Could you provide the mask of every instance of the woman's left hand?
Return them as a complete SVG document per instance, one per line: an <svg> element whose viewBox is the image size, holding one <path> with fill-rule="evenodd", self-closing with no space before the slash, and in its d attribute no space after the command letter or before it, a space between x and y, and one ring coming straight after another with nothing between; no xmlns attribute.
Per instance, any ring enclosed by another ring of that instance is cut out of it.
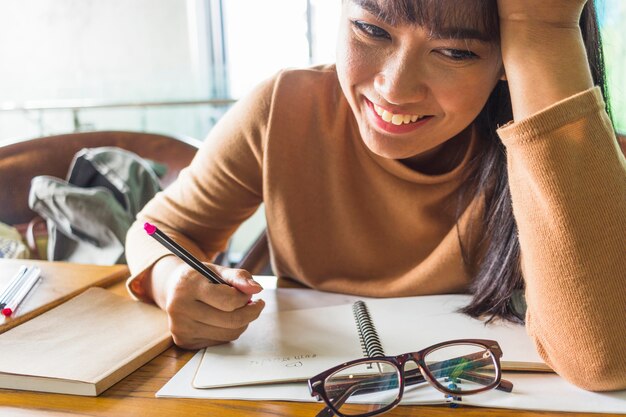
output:
<svg viewBox="0 0 626 417"><path fill-rule="evenodd" d="M525 23L530 25L562 28L569 27L578 27L582 11L587 0L497 0L500 21L511 21L521 23Z"/></svg>
<svg viewBox="0 0 626 417"><path fill-rule="evenodd" d="M593 80L579 23L586 0L498 0L498 7L502 56L506 77L508 81L515 122L524 119L558 102L593 86Z"/></svg>

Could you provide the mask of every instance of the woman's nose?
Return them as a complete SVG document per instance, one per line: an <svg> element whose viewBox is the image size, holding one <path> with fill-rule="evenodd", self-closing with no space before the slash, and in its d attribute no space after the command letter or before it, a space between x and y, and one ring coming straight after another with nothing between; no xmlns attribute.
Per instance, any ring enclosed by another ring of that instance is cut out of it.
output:
<svg viewBox="0 0 626 417"><path fill-rule="evenodd" d="M398 58L387 61L386 64L376 76L374 82L374 87L378 94L389 103L399 105L419 102L425 99L428 95L427 77L425 73L426 69L418 62L415 59L411 60L404 57L396 57Z"/></svg>

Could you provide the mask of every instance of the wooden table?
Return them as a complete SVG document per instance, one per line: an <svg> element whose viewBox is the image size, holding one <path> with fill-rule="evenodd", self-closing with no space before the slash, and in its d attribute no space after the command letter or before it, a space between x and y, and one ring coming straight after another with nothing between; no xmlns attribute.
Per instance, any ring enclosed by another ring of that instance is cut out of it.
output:
<svg viewBox="0 0 626 417"><path fill-rule="evenodd" d="M135 417L146 416L156 417L195 416L315 416L322 406L315 403L303 403L267 401L214 400L155 398L155 393L196 353L172 347L115 385L98 397L86 397L7 390L0 390L0 417L36 417L43 416L54 417L69 416L73 417L84 416ZM534 416L559 415L575 417L588 416L617 416L617 414L557 413L465 407L452 409L446 406L399 406L384 416L448 416L452 414L459 416ZM110 289L119 294L125 294L124 283L119 283ZM103 271L118 271L119 267L101 267Z"/></svg>

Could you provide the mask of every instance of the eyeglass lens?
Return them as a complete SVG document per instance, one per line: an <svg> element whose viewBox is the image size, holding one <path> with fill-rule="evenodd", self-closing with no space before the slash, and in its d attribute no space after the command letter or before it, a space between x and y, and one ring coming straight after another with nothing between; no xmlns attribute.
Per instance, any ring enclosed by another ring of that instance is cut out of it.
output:
<svg viewBox="0 0 626 417"><path fill-rule="evenodd" d="M328 377L325 381L324 388L327 395L331 401L340 412L347 416L356 416L383 409L391 404L399 396L399 387L400 375L397 367L389 362L371 360L373 361L362 363L341 369Z"/></svg>
<svg viewBox="0 0 626 417"><path fill-rule="evenodd" d="M428 372L440 386L455 393L461 394L484 388L489 385L494 383L497 377L496 370L496 362L491 351L480 345L470 344L453 344L443 346L427 353L424 358Z"/></svg>

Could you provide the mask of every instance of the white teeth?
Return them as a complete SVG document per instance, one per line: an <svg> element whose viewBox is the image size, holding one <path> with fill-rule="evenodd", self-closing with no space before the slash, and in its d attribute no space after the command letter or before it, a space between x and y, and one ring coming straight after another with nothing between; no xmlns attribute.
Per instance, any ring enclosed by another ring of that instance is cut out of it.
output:
<svg viewBox="0 0 626 417"><path fill-rule="evenodd" d="M391 120L391 123L395 125L401 125L403 122L404 116L400 114L394 114Z"/></svg>
<svg viewBox="0 0 626 417"><path fill-rule="evenodd" d="M377 114L386 122L390 122L395 125L399 125L412 123L424 117L424 116L404 114L394 114L374 104L374 109Z"/></svg>

